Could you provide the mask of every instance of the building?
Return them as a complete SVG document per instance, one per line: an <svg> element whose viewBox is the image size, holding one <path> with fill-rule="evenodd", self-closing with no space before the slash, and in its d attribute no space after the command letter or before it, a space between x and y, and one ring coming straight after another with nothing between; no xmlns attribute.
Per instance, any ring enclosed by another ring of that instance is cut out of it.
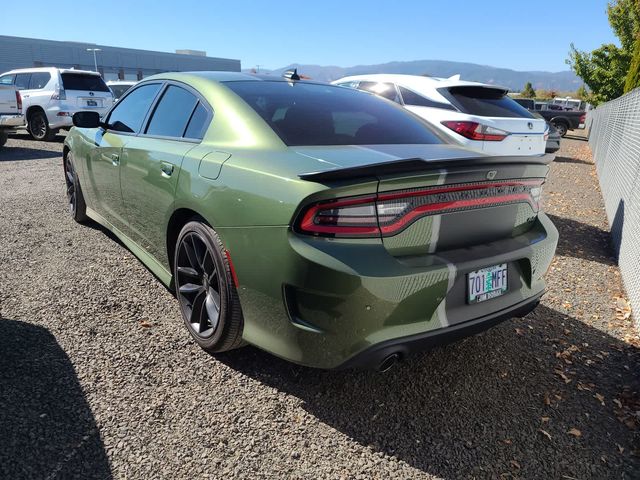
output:
<svg viewBox="0 0 640 480"><path fill-rule="evenodd" d="M50 66L88 70L95 70L94 55L98 70L105 80L139 80L153 74L170 71L201 71L205 70L222 71L241 71L240 60L205 56L206 52L195 50L178 50L174 53L151 51L107 46L88 43L65 41L56 41L0 35L0 73L19 68Z"/></svg>

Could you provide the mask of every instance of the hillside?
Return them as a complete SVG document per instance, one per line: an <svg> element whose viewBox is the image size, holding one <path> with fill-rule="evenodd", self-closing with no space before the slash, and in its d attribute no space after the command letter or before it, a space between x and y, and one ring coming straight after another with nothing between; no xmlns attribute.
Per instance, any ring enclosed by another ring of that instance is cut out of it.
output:
<svg viewBox="0 0 640 480"><path fill-rule="evenodd" d="M397 73L419 75L426 74L439 77L448 77L459 73L462 79L505 86L514 91L521 90L526 82L531 82L535 89L541 89L561 91L574 91L583 83L572 71L555 72L533 71L526 72L469 63L434 60L419 60L405 62L392 62L374 65L362 65L347 67L294 64L270 71L261 70L261 73L270 73L278 75L287 70L296 67L298 71L314 79L322 81L331 81L349 75L377 73Z"/></svg>

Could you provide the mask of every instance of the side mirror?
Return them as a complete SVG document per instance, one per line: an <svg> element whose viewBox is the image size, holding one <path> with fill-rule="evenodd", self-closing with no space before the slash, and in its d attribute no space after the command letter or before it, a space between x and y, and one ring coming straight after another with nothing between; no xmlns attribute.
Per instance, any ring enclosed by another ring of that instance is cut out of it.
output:
<svg viewBox="0 0 640 480"><path fill-rule="evenodd" d="M91 111L80 111L82 112L77 112L72 116L73 125L77 127L84 128L97 128L102 126L99 113Z"/></svg>

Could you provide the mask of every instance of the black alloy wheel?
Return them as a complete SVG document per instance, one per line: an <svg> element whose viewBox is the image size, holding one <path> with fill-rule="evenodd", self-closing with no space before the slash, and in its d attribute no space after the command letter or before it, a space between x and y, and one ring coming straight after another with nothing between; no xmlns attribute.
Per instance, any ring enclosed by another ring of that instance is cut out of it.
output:
<svg viewBox="0 0 640 480"><path fill-rule="evenodd" d="M219 237L211 227L199 221L192 221L185 225L179 235L174 256L174 278L176 294L186 326L198 344L209 352L221 352L241 346L243 321L239 301L227 257Z"/></svg>

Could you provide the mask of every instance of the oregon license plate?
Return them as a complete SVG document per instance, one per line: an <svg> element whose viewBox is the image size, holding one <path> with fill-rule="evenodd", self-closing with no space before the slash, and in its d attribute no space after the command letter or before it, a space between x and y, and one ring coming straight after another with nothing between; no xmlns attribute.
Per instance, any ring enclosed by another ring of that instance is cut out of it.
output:
<svg viewBox="0 0 640 480"><path fill-rule="evenodd" d="M481 302L503 295L508 289L508 285L507 264L505 263L471 272L467 274L468 296L467 303L476 303Z"/></svg>

